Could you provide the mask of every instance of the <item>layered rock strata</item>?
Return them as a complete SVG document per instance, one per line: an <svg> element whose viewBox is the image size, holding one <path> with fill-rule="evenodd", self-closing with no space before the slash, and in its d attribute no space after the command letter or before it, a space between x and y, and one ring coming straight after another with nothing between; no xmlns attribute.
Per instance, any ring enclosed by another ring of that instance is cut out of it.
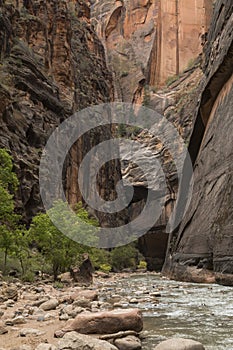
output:
<svg viewBox="0 0 233 350"><path fill-rule="evenodd" d="M11 151L15 162L15 169L20 182L19 190L17 196L17 209L24 215L24 219L27 223L37 212L43 209L39 193L38 176L39 160L48 137L59 124L75 112L91 105L112 101L112 78L106 66L104 50L102 45L90 24L90 9L88 3L80 0L74 1L0 1L0 41L1 45L0 72L0 94L1 98L0 117L0 146L6 148ZM70 152L65 165L64 181L65 189L69 202L73 204L81 199L77 181L77 170L83 156L90 148L102 139L111 138L112 132L110 127L103 130L97 130L95 135L90 133L76 143ZM118 164L113 162L106 165L102 170L99 185L102 195L108 198L113 196L114 183L120 173ZM111 181L111 186L104 181Z"/></svg>
<svg viewBox="0 0 233 350"><path fill-rule="evenodd" d="M92 22L96 29L97 33L104 44L109 65L114 73L115 98L124 101L141 103L142 89L146 84L156 86L163 85L168 77L181 73L202 52L202 44L209 26L212 10L212 0L184 1L186 0L167 0L163 1L155 0L133 0L135 1L120 0L116 1L112 0L105 1L97 0L92 2L91 12Z"/></svg>
<svg viewBox="0 0 233 350"><path fill-rule="evenodd" d="M194 186L190 206L179 227L171 236L164 271L168 275L175 278L185 280L192 280L192 276L187 273L189 267L194 265L198 269L214 270L216 276L216 280L225 284L232 284L233 263L232 238L232 221L233 217L232 204L233 197L232 192L232 125L231 120L233 91L232 87L233 59L232 27L233 23L233 3L222 0L216 3L215 11L211 27L208 36L208 42L204 50L205 58L203 69L205 75L197 114L195 120L189 146L190 153L194 166Z"/></svg>

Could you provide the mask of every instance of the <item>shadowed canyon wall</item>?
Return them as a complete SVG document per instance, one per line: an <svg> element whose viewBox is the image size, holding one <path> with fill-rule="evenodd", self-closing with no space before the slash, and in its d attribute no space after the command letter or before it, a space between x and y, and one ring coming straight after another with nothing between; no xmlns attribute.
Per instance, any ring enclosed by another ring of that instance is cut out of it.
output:
<svg viewBox="0 0 233 350"><path fill-rule="evenodd" d="M203 66L204 77L203 82L203 87L200 92L201 97L190 141L189 148L194 166L194 186L190 204L187 212L179 228L171 235L164 269L164 273L180 280L203 281L216 279L220 283L233 285L233 246L232 225L233 221L232 162L233 157L232 150L232 137L233 131L232 127L233 93L233 36L232 32L233 20L233 5L231 1L222 0L217 2L211 27L208 36L208 41L204 50L205 60Z"/></svg>
<svg viewBox="0 0 233 350"><path fill-rule="evenodd" d="M17 199L17 208L24 216L24 220L28 221L39 211L43 209L39 193L38 174L39 162L43 147L52 131L63 121L75 112L91 105L111 101L113 97L112 77L106 66L103 46L90 25L90 9L87 2L83 1L29 1L0 1L0 46L1 50L0 63L0 95L1 99L0 114L0 146L6 148L11 151L15 162L15 167L20 183ZM94 145L102 139L110 138L112 134L112 129L104 129L94 134L88 134L74 145L66 162L65 188L69 202L74 203L81 199L77 182L77 170L83 155ZM119 164L113 162L106 165L101 174L100 185L102 195L110 199L114 191L114 184L120 175Z"/></svg>

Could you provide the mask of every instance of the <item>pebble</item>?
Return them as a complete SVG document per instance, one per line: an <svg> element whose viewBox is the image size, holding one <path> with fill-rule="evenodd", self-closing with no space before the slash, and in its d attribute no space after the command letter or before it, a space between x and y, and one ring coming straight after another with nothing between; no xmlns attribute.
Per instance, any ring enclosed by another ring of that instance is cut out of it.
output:
<svg viewBox="0 0 233 350"><path fill-rule="evenodd" d="M13 325L25 324L26 322L25 318L22 316L18 316L13 319L12 320Z"/></svg>
<svg viewBox="0 0 233 350"><path fill-rule="evenodd" d="M22 337L27 337L25 336L30 335L37 336L43 335L46 333L43 331L41 331L37 329L31 328L23 328L22 330L21 328L19 335Z"/></svg>

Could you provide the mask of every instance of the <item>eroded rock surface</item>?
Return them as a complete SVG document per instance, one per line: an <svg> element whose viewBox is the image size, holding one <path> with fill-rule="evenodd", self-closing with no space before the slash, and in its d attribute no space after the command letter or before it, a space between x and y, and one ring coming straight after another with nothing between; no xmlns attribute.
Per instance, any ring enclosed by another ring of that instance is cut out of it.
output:
<svg viewBox="0 0 233 350"><path fill-rule="evenodd" d="M82 1L0 1L1 16L0 27L1 58L0 73L0 95L1 99L0 116L0 134L1 138L0 147L4 147L11 151L15 162L15 169L20 181L19 190L17 196L17 208L23 213L25 221L29 221L37 212L43 209L39 195L38 176L38 167L43 148L51 132L63 121L75 112L88 106L112 100L112 79L106 65L103 47L90 24L90 10L87 3ZM81 140L73 147L70 154L67 158L65 189L70 203L75 203L81 199L77 183L77 170L83 155L94 144L102 138L110 137L112 133L109 127L97 135L86 135L85 142ZM100 184L103 196L108 192L107 196L111 196L113 187L103 185L105 177L114 183L118 171L114 172L110 169L113 164L109 163L107 178L104 174L106 169L102 169ZM115 171L117 165L113 162Z"/></svg>
<svg viewBox="0 0 233 350"><path fill-rule="evenodd" d="M232 86L233 60L232 28L233 20L233 4L227 1L219 1L216 5L213 21L208 36L208 42L205 48L205 62L203 66L205 77L198 111L190 140L189 149L194 165L194 186L190 206L178 230L171 235L164 272L173 277L184 280L190 280L187 270L190 265L214 271L219 282L221 282L220 274L227 274L223 278L224 284L232 284L232 278L227 278L233 271L232 235L231 230L233 217L232 202L233 198L232 187L232 128L231 117L233 106L233 90Z"/></svg>
<svg viewBox="0 0 233 350"><path fill-rule="evenodd" d="M196 58L202 51L202 43L209 25L212 12L212 0L187 1L183 0L176 1L170 0L161 1L139 0L126 1L122 0L118 1L109 0L107 1L97 0L93 2L91 10L92 21L105 47L108 63L114 73L115 98L124 101L142 103L142 87L147 84L157 86L165 83L166 79L170 76L181 73L190 63L192 59ZM192 45L190 45L190 38L192 38Z"/></svg>

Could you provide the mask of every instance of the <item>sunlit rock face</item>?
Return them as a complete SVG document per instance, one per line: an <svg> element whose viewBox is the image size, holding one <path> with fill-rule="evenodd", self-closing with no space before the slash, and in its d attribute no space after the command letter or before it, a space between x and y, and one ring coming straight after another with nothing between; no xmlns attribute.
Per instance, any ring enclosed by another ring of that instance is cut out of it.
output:
<svg viewBox="0 0 233 350"><path fill-rule="evenodd" d="M233 254L232 245L233 240L232 231L233 218L232 203L233 198L232 189L232 132L233 132L231 119L232 115L233 80L232 76L233 70L233 36L232 32L233 16L233 3L219 0L216 4L213 20L208 35L208 41L204 50L205 60L203 65L204 79L200 95L200 101L194 124L189 146L189 150L194 166L194 187L190 205L186 214L178 230L171 235L164 271L167 275L180 279L190 280L191 276L187 272L190 265L211 270L215 272L216 280L222 283L232 285L233 263L232 258Z"/></svg>
<svg viewBox="0 0 233 350"><path fill-rule="evenodd" d="M167 0L163 1L153 0L127 0L115 1L111 0L105 1L102 0L92 1L91 12L92 22L105 47L109 65L115 73L115 98L125 101L142 103L141 95L142 87L147 84L156 86L164 84L167 78L183 71L202 51L202 43L209 25L212 12L212 0L184 1L186 0Z"/></svg>

